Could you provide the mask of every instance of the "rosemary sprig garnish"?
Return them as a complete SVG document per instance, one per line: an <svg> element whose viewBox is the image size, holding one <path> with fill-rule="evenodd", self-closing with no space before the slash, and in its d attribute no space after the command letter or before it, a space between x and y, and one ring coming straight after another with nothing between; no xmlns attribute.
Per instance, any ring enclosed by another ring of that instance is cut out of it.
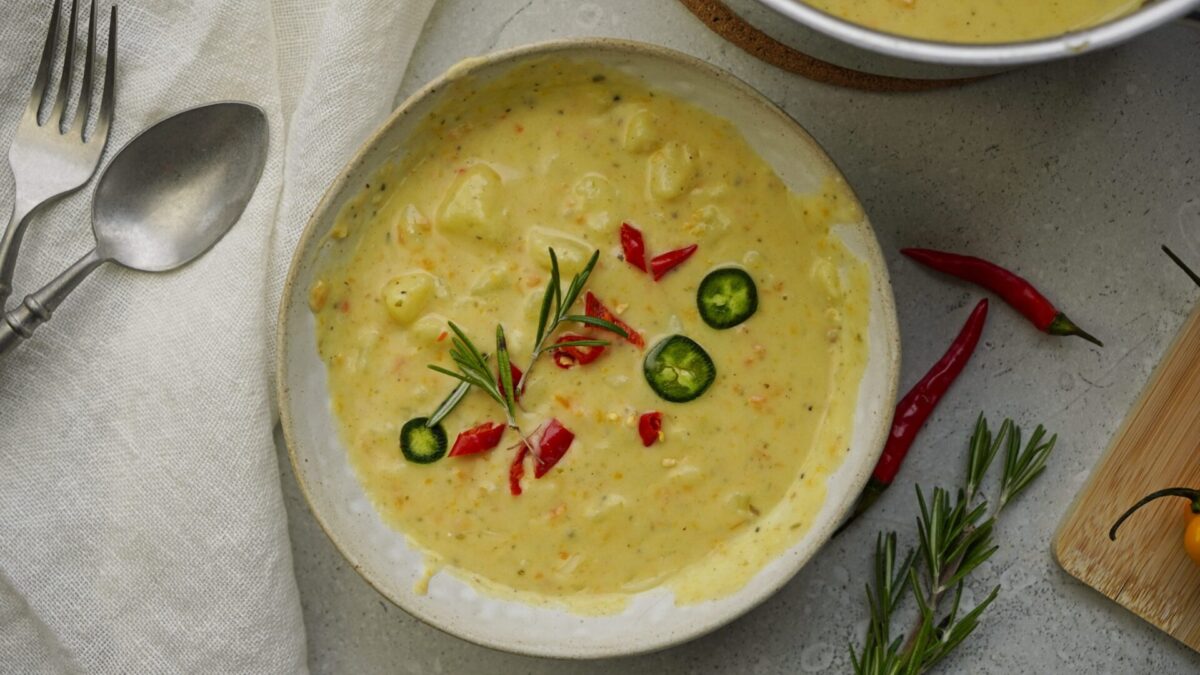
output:
<svg viewBox="0 0 1200 675"><path fill-rule="evenodd" d="M508 427L518 428L515 418L514 407L510 404L511 398L501 391L499 385L488 367L486 358L455 323L449 321L449 326L453 333L450 356L459 370L455 371L435 364L428 365L430 369L456 379L468 385L477 387L486 393L504 408ZM504 366L508 366L506 345L503 357L499 354L501 345L497 344L498 359L504 358ZM498 325L497 330L498 337L502 337L502 330ZM506 367L501 367L502 373L509 371ZM511 384L511 373L508 378Z"/></svg>
<svg viewBox="0 0 1200 675"><path fill-rule="evenodd" d="M606 347L610 342L603 340L575 340L552 343L548 341L560 324L572 322L582 323L611 331L622 337L629 337L623 328L609 321L584 315L574 315L569 313L585 286L599 259L599 250L594 251L588 262L573 278L566 291L562 292L560 268L554 249L548 248L551 265L550 276L541 304L530 364L523 374L522 382L528 379L542 353L549 350L565 347Z"/></svg>
<svg viewBox="0 0 1200 675"><path fill-rule="evenodd" d="M966 484L951 497L949 491L936 487L928 500L919 486L916 491L919 507L917 547L898 560L896 532L880 533L876 540L874 582L866 587L869 616L867 635L861 649L850 648L851 661L857 675L915 675L927 672L975 630L980 616L995 599L1001 589L997 585L982 602L960 616L962 595L967 578L998 550L992 539L994 526L999 514L1041 474L1058 437L1043 441L1046 431L1040 424L1022 450L1020 429L1006 419L994 437L981 413L969 443ZM979 492L988 471L1001 447L1006 448L994 510ZM897 608L907 594L912 594L918 609L913 624L906 633L894 636L892 630ZM954 591L950 608L942 612L940 604L948 591Z"/></svg>
<svg viewBox="0 0 1200 675"><path fill-rule="evenodd" d="M564 346L607 346L609 342L602 340L583 340L553 344L547 344L549 338L562 323L576 322L594 326L613 332L622 337L628 337L627 332L616 324L596 317L569 314L571 308L578 299L598 261L599 251L595 251L581 271L575 275L564 293L561 289L561 275L556 254L552 248L548 250L551 263L550 278L543 296L532 354L533 359L545 351Z"/></svg>
<svg viewBox="0 0 1200 675"><path fill-rule="evenodd" d="M550 248L551 271L540 309L535 341L529 366L524 371L520 382L512 382L511 358L502 324L496 326L496 353L498 362L499 380L494 377L487 365L487 358L455 323L448 322L453 334L450 356L457 367L457 371L433 364L427 367L462 382L430 418L430 425L440 421L461 399L472 385L480 388L504 408L508 426L519 431L516 419L516 392L522 390L541 353L564 347L602 347L610 344L607 340L585 339L550 342L550 337L562 324L574 322L605 329L627 338L628 332L614 323L598 318L584 315L570 314L571 308L579 298L599 258L599 250L595 251L583 269L575 275L565 291L561 288L561 276L556 253Z"/></svg>

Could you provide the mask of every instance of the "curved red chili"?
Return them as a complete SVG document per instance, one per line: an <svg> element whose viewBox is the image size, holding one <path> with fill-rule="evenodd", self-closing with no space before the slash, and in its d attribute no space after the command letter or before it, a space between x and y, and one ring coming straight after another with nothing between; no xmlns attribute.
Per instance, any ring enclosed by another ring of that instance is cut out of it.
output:
<svg viewBox="0 0 1200 675"><path fill-rule="evenodd" d="M659 280L668 272L684 262L698 249L698 245L693 244L688 246L661 254L651 259L650 264L650 269L655 281Z"/></svg>
<svg viewBox="0 0 1200 675"><path fill-rule="evenodd" d="M585 298L585 315L601 319L617 325L627 332L626 340L639 348L645 348L645 342L643 336L609 310L591 291L587 291Z"/></svg>
<svg viewBox="0 0 1200 675"><path fill-rule="evenodd" d="M493 449L498 445L506 428L504 425L485 422L462 432L458 435L448 456L453 457L477 454Z"/></svg>
<svg viewBox="0 0 1200 675"><path fill-rule="evenodd" d="M976 348L985 324L989 305L986 297L978 303L950 347L942 357L900 401L894 414L891 430L882 454L867 484L859 497L851 514L838 530L839 532L858 516L865 512L892 483L917 434L942 397L961 372Z"/></svg>
<svg viewBox="0 0 1200 675"><path fill-rule="evenodd" d="M891 431L882 455L873 473L873 479L887 486L892 482L917 434L942 397L961 372L975 350L985 324L989 305L986 297L978 303L959 333L945 354L899 402L893 420Z"/></svg>
<svg viewBox="0 0 1200 675"><path fill-rule="evenodd" d="M659 440L661 435L663 424L663 416L661 412L653 411L644 414L640 416L638 426L639 435L645 447L649 447Z"/></svg>
<svg viewBox="0 0 1200 675"><path fill-rule="evenodd" d="M535 478L540 478L548 472L558 463L569 448L574 438L574 433L561 424L558 419L552 418L542 432L535 461Z"/></svg>
<svg viewBox="0 0 1200 675"><path fill-rule="evenodd" d="M645 244L642 232L628 223L622 223L620 230L620 239L625 261L643 272L647 271L645 256Z"/></svg>
<svg viewBox="0 0 1200 675"><path fill-rule="evenodd" d="M980 258L921 248L906 248L900 250L904 255L926 266L987 288L998 295L1028 319L1041 331L1054 336L1077 336L1103 347L1102 342L1082 329L1061 312L1028 281L1006 269Z"/></svg>
<svg viewBox="0 0 1200 675"><path fill-rule="evenodd" d="M578 365L586 365L596 360L605 350L604 346L566 346L553 348L553 360L556 366L563 369L568 369ZM589 339L586 336L570 333L565 333L556 340L557 343Z"/></svg>

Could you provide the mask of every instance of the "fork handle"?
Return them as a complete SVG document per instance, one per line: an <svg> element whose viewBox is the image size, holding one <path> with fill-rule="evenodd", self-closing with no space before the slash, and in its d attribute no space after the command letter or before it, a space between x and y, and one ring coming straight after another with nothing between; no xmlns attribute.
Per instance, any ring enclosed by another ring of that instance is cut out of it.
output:
<svg viewBox="0 0 1200 675"><path fill-rule="evenodd" d="M34 205L26 204L19 196L14 202L13 209L8 225L0 241L0 313L7 308L7 301L13 289L12 282L15 270L18 250L27 224L34 210Z"/></svg>
<svg viewBox="0 0 1200 675"><path fill-rule="evenodd" d="M36 328L50 319L53 312L61 303L89 274L107 261L94 249L41 289L25 298L22 304L6 314L0 325L0 357L12 350L15 346L31 336Z"/></svg>

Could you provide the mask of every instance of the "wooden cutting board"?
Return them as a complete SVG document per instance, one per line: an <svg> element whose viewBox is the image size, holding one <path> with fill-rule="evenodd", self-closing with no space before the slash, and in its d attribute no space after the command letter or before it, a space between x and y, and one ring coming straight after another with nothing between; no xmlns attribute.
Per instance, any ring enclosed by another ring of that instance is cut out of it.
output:
<svg viewBox="0 0 1200 675"><path fill-rule="evenodd" d="M1109 541L1108 530L1123 511L1147 493L1169 486L1200 487L1200 306L1191 315L1114 438L1111 445L1062 522L1054 542L1054 554L1060 565L1069 573L1192 648L1200 652L1200 568L1187 557L1181 545L1186 500L1175 498L1152 502L1123 524L1116 542Z"/></svg>

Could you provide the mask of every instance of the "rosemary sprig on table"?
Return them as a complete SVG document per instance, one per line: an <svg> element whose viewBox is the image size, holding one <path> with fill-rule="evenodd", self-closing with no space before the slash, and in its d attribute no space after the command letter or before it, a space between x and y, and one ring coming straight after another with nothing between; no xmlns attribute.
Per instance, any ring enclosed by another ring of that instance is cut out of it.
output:
<svg viewBox="0 0 1200 675"><path fill-rule="evenodd" d="M570 313L571 308L578 299L598 261L599 251L595 251L583 269L573 277L566 290L562 291L560 271L556 254L551 247L549 253L551 264L550 278L543 296L531 360L518 383L512 380L511 359L503 327L499 323L496 328L496 352L498 364L498 379L493 376L487 364L487 358L455 323L448 322L453 335L450 355L458 371L432 364L428 368L458 380L460 384L430 418L429 425L435 424L453 409L472 385L484 391L504 409L508 426L519 431L516 419L516 392L521 391L540 355L547 351L567 347L603 347L610 344L607 340L585 339L548 342L552 334L564 323L576 322L605 329L627 338L628 332L614 323L595 317Z"/></svg>
<svg viewBox="0 0 1200 675"><path fill-rule="evenodd" d="M951 499L949 491L936 487L928 501L918 486L917 495L920 510L917 547L897 560L897 533L878 534L876 543L874 584L866 585L869 618L867 634L861 649L850 648L852 664L857 675L915 675L926 672L975 631L980 616L995 599L1001 587L996 586L982 602L960 616L962 595L967 577L999 549L993 542L993 529L1000 512L1041 474L1058 437L1044 441L1046 432L1040 424L1022 450L1020 429L1006 419L994 437L981 413L969 443L966 483ZM979 490L994 459L1004 449L998 499L993 510ZM893 635L892 628L899 605L910 593L918 607L914 623L905 633ZM950 608L942 612L941 602L949 590L954 592Z"/></svg>

